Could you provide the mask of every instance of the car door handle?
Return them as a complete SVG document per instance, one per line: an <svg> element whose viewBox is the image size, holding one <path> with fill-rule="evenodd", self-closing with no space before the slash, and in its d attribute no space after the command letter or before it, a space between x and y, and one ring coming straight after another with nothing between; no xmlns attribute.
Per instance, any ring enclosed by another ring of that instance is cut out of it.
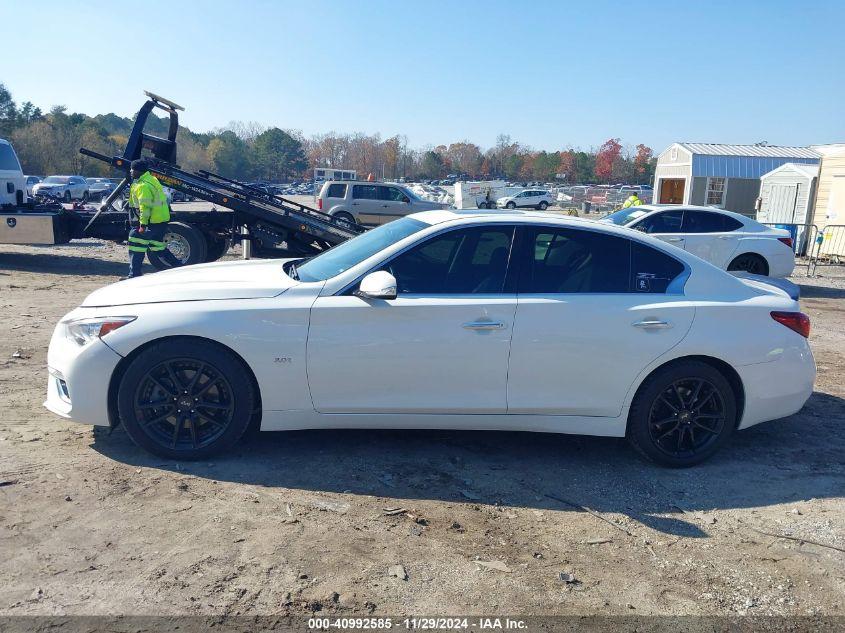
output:
<svg viewBox="0 0 845 633"><path fill-rule="evenodd" d="M639 328L646 329L665 329L673 327L670 322L657 319L646 319L633 323L632 325Z"/></svg>
<svg viewBox="0 0 845 633"><path fill-rule="evenodd" d="M680 238L679 237L675 238L667 238L666 241L671 242L679 242L683 241L684 238Z"/></svg>
<svg viewBox="0 0 845 633"><path fill-rule="evenodd" d="M462 327L466 329L481 331L497 330L504 329L506 325L502 322L484 321L476 321L472 322L464 323Z"/></svg>

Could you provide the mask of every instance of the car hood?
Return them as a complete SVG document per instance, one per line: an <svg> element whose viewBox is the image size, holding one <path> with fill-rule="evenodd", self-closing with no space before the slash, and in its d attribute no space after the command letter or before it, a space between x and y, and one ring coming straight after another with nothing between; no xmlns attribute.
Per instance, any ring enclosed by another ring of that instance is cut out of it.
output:
<svg viewBox="0 0 845 633"><path fill-rule="evenodd" d="M298 283L287 275L282 268L284 259L223 262L182 267L117 282L91 293L83 302L82 307L97 307L183 301L234 299L253 299L277 296Z"/></svg>

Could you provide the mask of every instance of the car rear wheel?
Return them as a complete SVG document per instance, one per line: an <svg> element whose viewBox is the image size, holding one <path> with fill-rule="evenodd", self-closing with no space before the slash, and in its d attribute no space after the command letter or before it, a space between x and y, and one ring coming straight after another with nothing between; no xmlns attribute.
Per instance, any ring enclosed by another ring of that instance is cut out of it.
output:
<svg viewBox="0 0 845 633"><path fill-rule="evenodd" d="M548 207L548 203L545 201L541 201L538 206L538 209L542 211L545 211Z"/></svg>
<svg viewBox="0 0 845 633"><path fill-rule="evenodd" d="M506 208L512 210L516 208L516 206L515 202L511 201L510 201L506 204Z"/></svg>
<svg viewBox="0 0 845 633"><path fill-rule="evenodd" d="M207 340L163 340L143 351L131 362L121 381L118 392L118 408L121 421L131 439L139 446L159 456L172 459L201 459L229 449L243 436L249 425L256 398L253 386L241 361L226 349Z"/></svg>
<svg viewBox="0 0 845 633"><path fill-rule="evenodd" d="M641 386L631 406L626 437L634 448L647 458L662 465L673 467L689 467L708 459L727 441L736 426L737 418L736 397L731 386L722 373L709 364L699 361L689 360L668 365L656 371Z"/></svg>
<svg viewBox="0 0 845 633"><path fill-rule="evenodd" d="M64 201L68 204L71 200L71 194L69 190L66 190L63 196Z"/></svg>
<svg viewBox="0 0 845 633"><path fill-rule="evenodd" d="M769 269L768 264L762 256L754 253L746 253L736 257L729 265L727 271L744 271L753 274L764 275L768 275Z"/></svg>
<svg viewBox="0 0 845 633"><path fill-rule="evenodd" d="M170 222L163 240L167 246L167 248L177 261L179 266L184 266L202 263L206 260L207 252L206 239L200 230L190 225L178 222ZM148 261L158 270L163 270L173 267L158 251L148 251Z"/></svg>
<svg viewBox="0 0 845 633"><path fill-rule="evenodd" d="M88 191L83 192L82 201L87 203L89 201L90 197L90 192Z"/></svg>

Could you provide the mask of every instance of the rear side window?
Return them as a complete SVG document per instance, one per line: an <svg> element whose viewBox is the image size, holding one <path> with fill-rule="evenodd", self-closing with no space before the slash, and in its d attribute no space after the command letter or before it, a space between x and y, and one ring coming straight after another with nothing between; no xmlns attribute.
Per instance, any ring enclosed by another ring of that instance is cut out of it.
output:
<svg viewBox="0 0 845 633"><path fill-rule="evenodd" d="M742 226L742 224L733 218L716 212L696 211L687 210L684 214L684 233L708 233L732 231Z"/></svg>
<svg viewBox="0 0 845 633"><path fill-rule="evenodd" d="M336 184L330 184L327 190L326 197L333 198L346 198L347 185L335 183Z"/></svg>
<svg viewBox="0 0 845 633"><path fill-rule="evenodd" d="M358 199L365 199L380 200L380 191L381 187L373 185L353 185L353 198Z"/></svg>
<svg viewBox="0 0 845 633"><path fill-rule="evenodd" d="M633 242L631 249L631 288L633 292L642 293L665 293L669 285L684 269L683 264L663 252L640 243Z"/></svg>
<svg viewBox="0 0 845 633"><path fill-rule="evenodd" d="M20 167L11 145L3 143L0 146L0 170L20 171Z"/></svg>
<svg viewBox="0 0 845 633"><path fill-rule="evenodd" d="M657 234L672 233L680 233L682 229L682 225L683 211L679 210L677 211L668 211L650 215L631 227L647 233Z"/></svg>
<svg viewBox="0 0 845 633"><path fill-rule="evenodd" d="M570 229L533 228L528 230L528 262L523 262L520 284L520 293L625 293L629 291L630 266L630 241L624 238L596 232Z"/></svg>

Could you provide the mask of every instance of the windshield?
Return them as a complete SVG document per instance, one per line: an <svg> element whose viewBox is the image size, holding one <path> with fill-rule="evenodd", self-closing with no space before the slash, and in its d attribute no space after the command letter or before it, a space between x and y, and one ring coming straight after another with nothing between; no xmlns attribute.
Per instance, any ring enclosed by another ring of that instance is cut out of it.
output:
<svg viewBox="0 0 845 633"><path fill-rule="evenodd" d="M69 177L63 176L49 176L42 182L48 183L67 184L69 181Z"/></svg>
<svg viewBox="0 0 845 633"><path fill-rule="evenodd" d="M371 230L338 245L322 254L307 261L296 268L299 280L307 282L322 281L333 277L347 270L389 246L429 226L425 222L406 217L388 223Z"/></svg>
<svg viewBox="0 0 845 633"><path fill-rule="evenodd" d="M601 218L602 221L613 223L617 225L624 226L629 224L638 218L648 213L651 209L643 209L636 206L632 206L615 212Z"/></svg>

